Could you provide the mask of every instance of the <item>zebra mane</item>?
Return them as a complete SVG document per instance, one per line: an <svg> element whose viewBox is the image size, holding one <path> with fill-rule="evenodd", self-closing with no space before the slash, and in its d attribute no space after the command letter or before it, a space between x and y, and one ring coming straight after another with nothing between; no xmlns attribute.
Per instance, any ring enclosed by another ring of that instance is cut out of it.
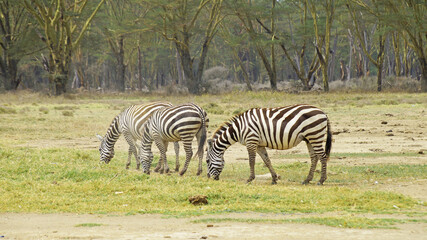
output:
<svg viewBox="0 0 427 240"><path fill-rule="evenodd" d="M113 136L122 133L120 132L119 131L119 122L120 114L113 118L113 119L110 125L104 138L104 139L113 137Z"/></svg>
<svg viewBox="0 0 427 240"><path fill-rule="evenodd" d="M244 112L242 112L233 116L226 121L221 124L214 132L212 138L212 139L216 139L222 132L232 125L234 121L240 117Z"/></svg>

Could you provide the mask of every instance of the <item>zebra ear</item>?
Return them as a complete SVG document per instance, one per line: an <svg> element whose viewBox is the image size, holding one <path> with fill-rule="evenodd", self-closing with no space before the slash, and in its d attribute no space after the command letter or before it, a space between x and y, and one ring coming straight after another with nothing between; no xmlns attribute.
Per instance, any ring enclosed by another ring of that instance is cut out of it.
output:
<svg viewBox="0 0 427 240"><path fill-rule="evenodd" d="M98 134L96 134L96 137L101 141L103 141L103 137Z"/></svg>

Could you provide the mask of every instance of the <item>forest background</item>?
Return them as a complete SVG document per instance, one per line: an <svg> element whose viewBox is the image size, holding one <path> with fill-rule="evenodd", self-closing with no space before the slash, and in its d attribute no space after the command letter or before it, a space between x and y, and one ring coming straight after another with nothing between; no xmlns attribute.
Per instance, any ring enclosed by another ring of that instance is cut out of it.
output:
<svg viewBox="0 0 427 240"><path fill-rule="evenodd" d="M71 91L162 91L167 93L186 94L216 93L225 91L266 89L287 91L345 89L375 90L394 89L427 93L427 0L327 0L323 1L307 0L284 1L278 0L44 0L0 0L0 92L26 88L58 96Z"/></svg>

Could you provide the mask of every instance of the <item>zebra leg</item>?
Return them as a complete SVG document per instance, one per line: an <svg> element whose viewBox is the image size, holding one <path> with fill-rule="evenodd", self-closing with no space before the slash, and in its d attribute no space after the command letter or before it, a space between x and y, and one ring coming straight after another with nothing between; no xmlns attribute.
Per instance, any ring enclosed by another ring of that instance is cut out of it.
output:
<svg viewBox="0 0 427 240"><path fill-rule="evenodd" d="M308 141L307 144L307 148L308 148L311 160L311 165L307 178L301 183L304 184L308 184L313 178L315 170L317 165L318 159L317 155L316 155L312 146Z"/></svg>
<svg viewBox="0 0 427 240"><path fill-rule="evenodd" d="M327 158L325 153L323 153L321 157L321 177L318 183L318 185L323 185L324 182L327 178Z"/></svg>
<svg viewBox="0 0 427 240"><path fill-rule="evenodd" d="M257 152L261 157L268 168L271 174L272 178L272 185L277 184L277 180L278 178L276 173L272 165L267 152L265 148L266 147L258 147L257 150Z"/></svg>
<svg viewBox="0 0 427 240"><path fill-rule="evenodd" d="M140 167L140 162L138 161L137 154L137 150L135 146L135 141L131 135L126 133L125 132L124 136L129 146L128 153L128 160L126 164L126 169L130 169L129 168L131 164L132 154L135 156L136 161L136 165L137 165L136 169L139 169Z"/></svg>
<svg viewBox="0 0 427 240"><path fill-rule="evenodd" d="M178 172L179 170L180 165L179 160L179 146L178 142L174 142L174 147L176 158L175 172Z"/></svg>
<svg viewBox="0 0 427 240"><path fill-rule="evenodd" d="M160 137L156 136L157 137L153 137L154 141L160 152L160 157L158 167L160 164L160 168L158 171L162 174L163 174L165 170L169 171L167 170L169 169L165 169L165 165L166 165L167 167L167 163L165 164L166 160L166 147L163 141Z"/></svg>
<svg viewBox="0 0 427 240"><path fill-rule="evenodd" d="M245 147L247 147L249 158L250 171L250 175L247 181L247 183L249 183L253 180L255 179L255 169L254 171L255 166L255 162L257 147L257 145L253 144L249 144Z"/></svg>
<svg viewBox="0 0 427 240"><path fill-rule="evenodd" d="M203 151L201 156L200 154L198 157L199 159L198 167L197 176L199 176L202 172L202 167ZM197 143L201 144L200 141L201 135L201 131L199 131L196 136L197 142Z"/></svg>
<svg viewBox="0 0 427 240"><path fill-rule="evenodd" d="M184 166L179 174L182 176L186 172L190 161L193 154L192 148L192 144L191 140L189 141L185 141L183 142L184 148L186 155L186 160Z"/></svg>
<svg viewBox="0 0 427 240"><path fill-rule="evenodd" d="M167 141L163 141L163 145L165 146L164 163L164 171L165 173L169 173L170 171L167 160L166 153L168 147L168 143Z"/></svg>

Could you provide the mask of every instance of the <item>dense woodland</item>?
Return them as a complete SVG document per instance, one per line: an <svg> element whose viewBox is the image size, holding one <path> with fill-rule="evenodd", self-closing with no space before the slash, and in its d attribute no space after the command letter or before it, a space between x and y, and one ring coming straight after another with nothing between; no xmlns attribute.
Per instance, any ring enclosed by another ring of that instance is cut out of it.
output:
<svg viewBox="0 0 427 240"><path fill-rule="evenodd" d="M278 90L280 84L291 83L299 90L310 90L315 85L327 92L333 82L349 83L358 79L375 79L374 90L380 91L392 84L398 87L411 86L414 91L427 92L427 0L296 0L292 1L272 0L48 0L0 0L0 73L0 90L7 91L19 89L31 89L57 95L79 90L114 91L154 91L160 89L178 90L195 94L209 92L212 86L222 81L240 84L247 90L252 90L254 85L263 84L272 90Z"/></svg>

